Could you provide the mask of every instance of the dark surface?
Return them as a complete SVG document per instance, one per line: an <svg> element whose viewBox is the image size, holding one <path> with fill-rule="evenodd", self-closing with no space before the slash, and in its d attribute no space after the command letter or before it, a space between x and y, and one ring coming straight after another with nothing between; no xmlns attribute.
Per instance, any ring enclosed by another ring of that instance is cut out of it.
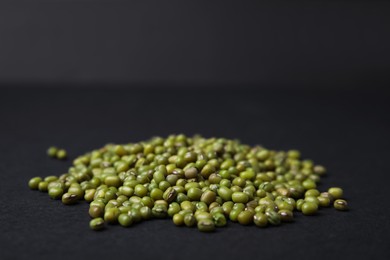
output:
<svg viewBox="0 0 390 260"><path fill-rule="evenodd" d="M390 80L388 76L390 55L390 1L281 1L247 0L243 1L205 0L196 1L176 0L94 0L8 0L0 2L0 83L94 83L107 82L117 84L194 85L227 85L242 84L284 86L300 85L321 87L356 86L370 86L374 83L389 86Z"/></svg>
<svg viewBox="0 0 390 260"><path fill-rule="evenodd" d="M75 257L85 259L89 257L127 259L161 258L176 259L183 257L202 259L210 258L253 259L325 258L330 259L389 259L389 223L388 186L390 168L389 159L389 95L384 92L364 90L348 91L272 90L204 88L172 89L54 89L14 89L2 88L0 92L0 172L1 176L0 203L1 207L0 222L0 257L4 259L15 258L53 259ZM338 212L333 209L324 209L315 217L305 217L297 213L295 223L283 225L277 228L259 229L253 226L245 227L230 223L227 228L222 228L211 234L200 233L195 229L175 227L170 220L158 220L145 222L128 229L110 225L104 232L92 232L88 226L89 220L86 203L66 207L58 201L51 200L46 194L28 189L27 182L33 176L58 175L67 171L71 161L63 162L49 159L46 155L47 146L54 145L66 148L72 158L109 142L124 142L139 141L155 135L165 136L171 133L201 134L205 136L219 136L239 139L248 144L260 144L273 149L300 149L305 157L327 166L329 173L322 181L321 190L335 185L343 187L351 208L350 212Z"/></svg>

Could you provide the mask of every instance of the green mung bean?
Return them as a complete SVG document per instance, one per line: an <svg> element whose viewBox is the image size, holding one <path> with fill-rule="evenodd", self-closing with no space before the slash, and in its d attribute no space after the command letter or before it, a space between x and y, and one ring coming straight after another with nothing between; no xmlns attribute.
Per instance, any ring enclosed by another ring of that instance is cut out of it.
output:
<svg viewBox="0 0 390 260"><path fill-rule="evenodd" d="M120 214L118 218L118 222L121 226L126 227L128 227L132 225L133 224L133 220L132 215L127 214L123 213L121 214Z"/></svg>
<svg viewBox="0 0 390 260"><path fill-rule="evenodd" d="M333 188L329 188L328 191L329 194L332 195L333 198L337 200L337 199L341 199L343 196L343 190L341 188L337 187L331 187Z"/></svg>
<svg viewBox="0 0 390 260"><path fill-rule="evenodd" d="M259 213L261 212L257 213L253 216L253 221L256 226L261 227L266 227L268 223L268 217L263 213Z"/></svg>
<svg viewBox="0 0 390 260"><path fill-rule="evenodd" d="M67 154L66 150L62 149L58 149L60 150L57 150L56 155L55 155L57 159L58 159L62 160L67 158Z"/></svg>
<svg viewBox="0 0 390 260"><path fill-rule="evenodd" d="M40 181L41 182L42 182L42 178L40 177L33 177L35 178L31 178L28 183L28 186L31 187L29 188L34 190L38 189Z"/></svg>
<svg viewBox="0 0 390 260"><path fill-rule="evenodd" d="M346 200L340 199L338 199L334 201L334 208L341 211L345 211L348 210L348 205Z"/></svg>
<svg viewBox="0 0 390 260"><path fill-rule="evenodd" d="M245 211L241 211L237 217L238 222L243 225L248 225L252 223L253 221L254 212L252 212L248 210L243 210Z"/></svg>
<svg viewBox="0 0 390 260"><path fill-rule="evenodd" d="M301 210L304 215L313 215L317 213L318 209L318 204L314 202L306 201L302 204L301 209Z"/></svg>
<svg viewBox="0 0 390 260"><path fill-rule="evenodd" d="M184 215L180 214L176 213L178 214L173 215L173 223L178 226L180 226L184 224Z"/></svg>
<svg viewBox="0 0 390 260"><path fill-rule="evenodd" d="M91 229L96 230L100 230L104 228L104 224L105 224L104 220L101 218L95 218L91 220L89 224Z"/></svg>
<svg viewBox="0 0 390 260"><path fill-rule="evenodd" d="M49 196L54 199L60 199L62 197L63 193L63 189L58 187L54 187L48 190L48 192Z"/></svg>
<svg viewBox="0 0 390 260"><path fill-rule="evenodd" d="M191 227L195 225L196 224L196 220L193 214L188 214L184 216L184 223L187 227Z"/></svg>
<svg viewBox="0 0 390 260"><path fill-rule="evenodd" d="M74 194L68 193L64 193L62 196L62 200L63 204L64 204L68 205L76 203L78 200L78 196Z"/></svg>
<svg viewBox="0 0 390 260"><path fill-rule="evenodd" d="M53 146L52 146L48 148L47 152L48 156L52 157L52 158L56 157L58 149L57 147Z"/></svg>
<svg viewBox="0 0 390 260"><path fill-rule="evenodd" d="M215 230L215 225L212 219L201 219L197 224L198 230L202 232L211 232Z"/></svg>

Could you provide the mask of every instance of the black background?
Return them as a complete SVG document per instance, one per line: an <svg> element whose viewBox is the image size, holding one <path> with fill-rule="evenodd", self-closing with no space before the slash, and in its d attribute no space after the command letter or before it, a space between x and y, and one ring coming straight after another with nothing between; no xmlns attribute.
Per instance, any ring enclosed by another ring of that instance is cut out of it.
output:
<svg viewBox="0 0 390 260"><path fill-rule="evenodd" d="M384 1L326 2L241 1L236 3L228 1L26 1L0 1L0 255L2 259L25 258L132 258L227 258L326 258L389 259L389 207L388 203L390 106L388 94L390 62L390 4ZM144 140L156 135L166 136L171 133L200 134L209 137L237 138L248 144L261 144L271 149L299 149L304 156L326 166L330 172L318 188L324 190L332 186L343 186L351 208L350 212L338 212L333 209L323 209L316 217L305 217L297 213L294 223L274 228L259 229L253 226L245 227L232 223L212 234L203 234L194 229L175 227L168 219L145 222L128 229L110 225L104 232L93 232L88 228L87 203L65 206L41 192L28 190L27 183L32 176L58 175L66 172L71 163L52 160L45 155L47 147L54 145L66 148L72 158L110 142L124 143Z"/></svg>
<svg viewBox="0 0 390 260"><path fill-rule="evenodd" d="M389 47L390 41L390 1L179 1L140 0L136 1L68 0L26 1L0 1L0 83L20 84L45 83L51 86L60 84L69 85L104 83L108 85L201 86L239 86L243 85L276 87L280 86L291 87L300 86L321 88L389 86L390 82L388 75L390 55Z"/></svg>

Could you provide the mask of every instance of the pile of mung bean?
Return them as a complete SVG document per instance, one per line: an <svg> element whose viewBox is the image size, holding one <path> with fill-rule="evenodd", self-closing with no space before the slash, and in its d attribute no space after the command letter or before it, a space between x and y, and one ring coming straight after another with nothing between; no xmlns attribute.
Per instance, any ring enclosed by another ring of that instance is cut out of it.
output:
<svg viewBox="0 0 390 260"><path fill-rule="evenodd" d="M327 172L323 166L314 164L311 160L302 160L298 150L282 151L269 150L261 146L251 146L242 144L237 140L218 138L204 138L200 136L189 137L181 135L171 135L166 138L156 137L143 142L124 144L108 144L100 149L92 151L76 158L68 172L59 176L33 177L28 184L31 189L47 192L52 199L61 199L64 204L69 205L85 199L89 204L90 228L96 231L104 228L106 224L117 224L127 227L141 221L156 218L171 218L176 226L196 226L200 231L207 232L214 231L216 227L227 226L228 220L245 225L253 224L259 227L277 226L284 222L292 222L296 212L301 212L305 215L315 215L320 208L333 205L336 210L348 210L347 202L343 199L343 189L336 187L329 188L327 192L320 192L317 188L320 178ZM56 154L52 150L49 154Z"/></svg>

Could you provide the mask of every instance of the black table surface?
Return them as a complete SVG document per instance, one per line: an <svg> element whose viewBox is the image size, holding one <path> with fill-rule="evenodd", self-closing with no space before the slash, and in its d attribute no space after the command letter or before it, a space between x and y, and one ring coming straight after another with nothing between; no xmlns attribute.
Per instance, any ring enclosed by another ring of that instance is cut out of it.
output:
<svg viewBox="0 0 390 260"><path fill-rule="evenodd" d="M390 251L388 187L390 170L389 114L390 110L389 95L383 90L344 90L224 88L55 88L4 88L0 89L0 172L1 176L0 189L0 259L21 258L45 259L98 257L106 259L111 257L141 259L154 257L170 259L189 258L261 259L302 258L389 259ZM89 230L88 203L80 203L74 206L66 206L37 191L31 191L27 186L28 179L34 176L60 175L68 170L72 158L110 142L120 143L140 141L156 135L166 136L171 133L200 134L209 137L237 138L248 145L261 144L271 149L299 149L305 158L310 158L328 168L328 175L322 179L319 189L324 190L332 186L342 186L351 208L349 212L338 212L332 208L321 209L317 216L307 217L297 213L294 223L262 229L233 223L210 234L200 233L194 228L176 228L170 220L154 220L141 223L127 229L112 225L100 233ZM67 148L71 160L63 161L50 160L46 155L46 149L51 145Z"/></svg>

